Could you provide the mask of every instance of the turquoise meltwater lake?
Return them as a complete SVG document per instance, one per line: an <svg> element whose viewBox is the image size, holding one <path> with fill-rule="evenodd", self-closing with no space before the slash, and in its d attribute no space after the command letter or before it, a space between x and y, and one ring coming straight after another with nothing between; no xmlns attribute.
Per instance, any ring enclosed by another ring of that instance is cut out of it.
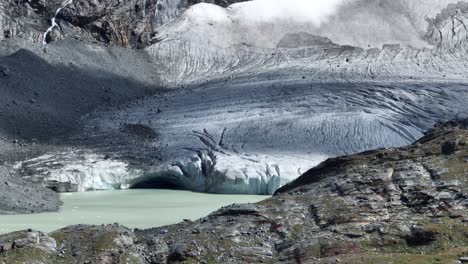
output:
<svg viewBox="0 0 468 264"><path fill-rule="evenodd" d="M185 219L195 220L205 216L221 207L235 203L254 203L270 197L257 195L225 195L197 193L187 191L152 189L147 190L135 190L103 191L60 194L64 203L60 212L22 215L0 215L0 233L4 233L31 228L37 230L48 232L70 225L81 224L105 224L118 223L131 228L148 228L178 223Z"/></svg>

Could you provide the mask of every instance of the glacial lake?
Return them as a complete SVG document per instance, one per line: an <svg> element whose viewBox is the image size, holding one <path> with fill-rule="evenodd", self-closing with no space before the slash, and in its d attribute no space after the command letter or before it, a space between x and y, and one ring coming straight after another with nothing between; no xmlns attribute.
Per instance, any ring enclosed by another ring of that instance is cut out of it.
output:
<svg viewBox="0 0 468 264"><path fill-rule="evenodd" d="M130 228L148 228L177 223L187 219L195 220L205 216L221 207L235 203L254 203L270 197L258 195L224 195L197 193L186 191L152 189L146 190L101 191L80 193L70 193L60 194L64 203L60 212L23 215L0 215L0 234L29 228L46 232L62 228L69 225L82 224L111 224L116 222Z"/></svg>

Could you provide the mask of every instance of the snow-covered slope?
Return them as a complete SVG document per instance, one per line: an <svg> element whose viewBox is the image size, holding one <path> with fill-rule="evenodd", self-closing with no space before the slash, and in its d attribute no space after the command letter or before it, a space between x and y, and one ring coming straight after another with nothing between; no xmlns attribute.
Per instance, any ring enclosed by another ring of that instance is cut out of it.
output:
<svg viewBox="0 0 468 264"><path fill-rule="evenodd" d="M304 77L314 80L329 80L337 79L351 81L374 79L386 80L393 79L466 79L467 75L466 66L467 53L464 47L460 48L460 52L438 51L431 49L422 49L402 48L398 46L386 46L382 49L363 49L345 46L329 47L314 47L294 49L265 49L253 48L240 45L235 47L220 49L207 43L188 40L167 40L147 49L161 64L160 76L165 81L172 84L201 83L210 80L240 76L258 78L268 78L279 75L285 78L300 78Z"/></svg>
<svg viewBox="0 0 468 264"><path fill-rule="evenodd" d="M192 6L178 18L158 28L158 38L163 40L182 39L198 40L202 39L216 46L225 48L241 44L257 47L268 48L274 48L285 34L298 32L305 32L330 38L335 43L366 48L381 47L386 44L398 44L417 48L430 47L425 38L428 25L427 20L435 17L450 4L457 4L458 0L349 0L307 1L301 0L257 0L234 4L227 8L203 3Z"/></svg>
<svg viewBox="0 0 468 264"><path fill-rule="evenodd" d="M455 79L466 78L467 59L466 44L468 12L466 3L450 4L445 10L438 9L443 1L430 1L426 4L401 1L370 1L372 5L364 5L361 0L342 5L335 14L320 22L308 22L292 20L287 22L267 20L253 21L243 11L249 3L238 3L227 9L208 4L201 4L193 6L178 19L161 27L159 36L160 42L147 48L148 53L159 61L161 69L159 73L167 82L176 84L198 82L236 76L256 76L260 75L264 78L281 75L291 78L305 76L315 79L344 79L349 80L376 79L433 79L450 78ZM328 37L335 43L357 46L335 46L327 47L319 46L303 47L295 49L288 48L274 49L286 34L297 32L306 32L320 36ZM420 17L424 11L434 17ZM395 22L395 14L405 17ZM407 8L404 13L399 13L403 7ZM344 10L348 11L348 17L343 14Z"/></svg>

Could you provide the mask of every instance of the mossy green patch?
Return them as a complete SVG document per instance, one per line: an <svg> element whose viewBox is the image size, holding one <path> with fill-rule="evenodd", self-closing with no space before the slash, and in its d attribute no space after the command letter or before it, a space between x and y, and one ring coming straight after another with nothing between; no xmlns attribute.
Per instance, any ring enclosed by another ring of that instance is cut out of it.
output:
<svg viewBox="0 0 468 264"><path fill-rule="evenodd" d="M26 230L21 230L23 231L18 231L6 234L0 235L0 241L11 241L19 239L24 239L28 237L28 231Z"/></svg>
<svg viewBox="0 0 468 264"><path fill-rule="evenodd" d="M26 248L22 248L8 251L3 253L0 257L0 263L17 264L32 263L33 260L40 263L49 264L70 264L76 262L71 258L66 256L62 257L57 256L55 253L47 252L37 248L32 248L28 247Z"/></svg>
<svg viewBox="0 0 468 264"><path fill-rule="evenodd" d="M390 264L451 264L455 263L458 258L456 255L447 254L433 255L409 254L358 254L354 255L336 256L341 259L343 263L352 264L359 264L363 263L370 264L381 264L383 263ZM328 263L327 260L323 260L323 262Z"/></svg>
<svg viewBox="0 0 468 264"><path fill-rule="evenodd" d="M462 223L459 219L452 219L448 217L445 217L436 222L431 222L427 220L419 223L422 229L432 232L436 234L436 239L433 241L425 245L413 246L408 245L403 238L398 239L396 236L381 236L380 238L369 241L364 241L360 244L369 251L374 250L380 253L398 254L423 255L435 255L439 254L450 255L452 254L447 252L464 252L464 249L468 254L468 226L466 223ZM453 259L457 257L456 255L452 255Z"/></svg>
<svg viewBox="0 0 468 264"><path fill-rule="evenodd" d="M292 234L292 238L295 239L297 239L303 235L304 231L304 224L298 224L294 226L293 227Z"/></svg>
<svg viewBox="0 0 468 264"><path fill-rule="evenodd" d="M462 155L455 155L447 158L435 165L442 168L447 168L447 172L440 175L441 179L441 180L446 181L457 180L461 181L464 187L467 187L466 182L467 184L468 168L468 167L464 160L466 158ZM468 153L465 154L468 155Z"/></svg>

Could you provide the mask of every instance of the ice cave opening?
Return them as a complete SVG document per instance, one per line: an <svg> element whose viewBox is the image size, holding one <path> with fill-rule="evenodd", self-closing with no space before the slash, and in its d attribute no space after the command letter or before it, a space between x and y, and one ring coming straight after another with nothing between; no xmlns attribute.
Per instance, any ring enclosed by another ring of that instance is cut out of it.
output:
<svg viewBox="0 0 468 264"><path fill-rule="evenodd" d="M187 189L183 184L176 180L170 177L164 177L158 176L160 177L149 177L142 180L138 181L131 185L130 184L130 189L157 189L178 190L185 190Z"/></svg>

